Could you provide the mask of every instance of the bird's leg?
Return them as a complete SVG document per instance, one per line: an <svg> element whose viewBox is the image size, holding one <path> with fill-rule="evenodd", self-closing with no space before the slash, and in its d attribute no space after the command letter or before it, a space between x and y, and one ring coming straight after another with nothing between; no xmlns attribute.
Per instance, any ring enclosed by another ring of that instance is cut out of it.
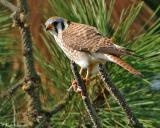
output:
<svg viewBox="0 0 160 128"><path fill-rule="evenodd" d="M79 72L80 76L82 76L83 70L83 68L81 67Z"/></svg>
<svg viewBox="0 0 160 128"><path fill-rule="evenodd" d="M81 68L79 72L80 76L81 76L83 81L84 81L85 84L86 80L85 77L84 79L82 75L83 71L83 68Z"/></svg>
<svg viewBox="0 0 160 128"><path fill-rule="evenodd" d="M90 65L87 69L87 73L85 78L82 78L83 82L84 80L85 85L88 85L89 84L89 80L91 73L91 72L93 69L94 65ZM72 87L74 91L81 93L82 89L78 86L76 81L74 79L72 82L71 89ZM83 69L84 68L81 68L79 72L79 73L82 77Z"/></svg>
<svg viewBox="0 0 160 128"><path fill-rule="evenodd" d="M91 75L91 73L93 69L94 65L90 65L87 69L87 73L85 78L83 80L85 81L85 85L88 85L89 84L89 80Z"/></svg>
<svg viewBox="0 0 160 128"><path fill-rule="evenodd" d="M74 80L73 79L71 87L67 90L73 89L75 92L81 93L82 91L82 90L78 85L76 80Z"/></svg>

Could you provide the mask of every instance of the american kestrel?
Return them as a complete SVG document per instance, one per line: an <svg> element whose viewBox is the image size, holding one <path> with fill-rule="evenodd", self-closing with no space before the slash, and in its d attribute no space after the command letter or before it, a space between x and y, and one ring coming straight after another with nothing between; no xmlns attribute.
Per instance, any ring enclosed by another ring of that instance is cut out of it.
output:
<svg viewBox="0 0 160 128"><path fill-rule="evenodd" d="M86 79L87 81L92 71L98 64L103 63L107 61L110 61L115 63L119 65L133 74L140 75L142 74L139 71L135 69L127 63L120 58L121 55L135 55L132 51L120 46L115 44L112 40L100 34L96 28L95 27L70 21L61 17L50 17L45 23L46 30L47 30L54 36L55 40L58 45L63 51L69 59L73 61L81 67L80 71L80 75L82 75L82 73L83 69L87 69Z"/></svg>

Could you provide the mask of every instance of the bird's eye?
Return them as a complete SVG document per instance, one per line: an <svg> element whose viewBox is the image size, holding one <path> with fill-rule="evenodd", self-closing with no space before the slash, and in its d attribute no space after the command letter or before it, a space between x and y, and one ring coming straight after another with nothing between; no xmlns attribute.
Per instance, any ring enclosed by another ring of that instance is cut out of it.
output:
<svg viewBox="0 0 160 128"><path fill-rule="evenodd" d="M56 20L55 22L51 23L53 24L55 28L57 27L58 23Z"/></svg>

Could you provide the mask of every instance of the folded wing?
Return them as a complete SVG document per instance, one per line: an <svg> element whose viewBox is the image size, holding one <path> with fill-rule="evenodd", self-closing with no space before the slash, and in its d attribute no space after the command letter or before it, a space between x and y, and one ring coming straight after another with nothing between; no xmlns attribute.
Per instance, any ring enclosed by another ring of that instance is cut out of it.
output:
<svg viewBox="0 0 160 128"><path fill-rule="evenodd" d="M71 23L68 28L63 31L62 38L65 45L75 50L87 52L93 53L97 52L106 54L110 54L118 56L123 55L133 55L134 53L133 51L126 49L123 47L117 45L113 43L112 39L107 38L100 34L96 28L91 26L77 23L71 22Z"/></svg>

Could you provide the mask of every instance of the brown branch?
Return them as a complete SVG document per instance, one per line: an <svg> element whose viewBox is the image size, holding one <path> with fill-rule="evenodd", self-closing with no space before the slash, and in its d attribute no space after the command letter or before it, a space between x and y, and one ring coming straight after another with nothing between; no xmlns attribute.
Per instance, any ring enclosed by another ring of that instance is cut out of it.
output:
<svg viewBox="0 0 160 128"><path fill-rule="evenodd" d="M3 98L12 96L17 90L19 88L23 86L24 80L23 80L21 81L20 81L17 83L13 85L8 89L4 95L2 95Z"/></svg>
<svg viewBox="0 0 160 128"><path fill-rule="evenodd" d="M99 70L101 78L103 81L105 86L109 92L113 95L120 105L126 114L129 120L129 123L135 128L144 128L142 123L140 123L131 110L128 105L126 101L125 100L125 99L118 89L116 87L113 82L112 82L110 77L105 67L105 65L104 67L101 63L99 66Z"/></svg>
<svg viewBox="0 0 160 128"><path fill-rule="evenodd" d="M62 101L54 106L53 109L48 111L49 110L43 110L40 112L44 114L40 117L41 119L37 125L36 124L35 128L42 128L48 126L46 127L51 127L50 123L49 122L51 117L55 114L59 112L66 107L66 106L71 99L72 99L73 95L71 90L72 89L68 90L67 94L65 95Z"/></svg>
<svg viewBox="0 0 160 128"><path fill-rule="evenodd" d="M10 2L6 0L0 0L1 4L8 8L9 9L13 12L15 12L17 9L17 7L13 4Z"/></svg>
<svg viewBox="0 0 160 128"><path fill-rule="evenodd" d="M43 114L44 112L43 118L40 123L35 127L38 128L42 128L40 127L44 126L44 124L48 123L49 126L49 123L47 122L49 122L51 117L55 114L59 112L63 109L65 108L65 107L72 98L73 96L71 92L72 91L68 91L68 92L65 96L62 101L54 106L52 110L48 111L49 110L42 110Z"/></svg>
<svg viewBox="0 0 160 128"><path fill-rule="evenodd" d="M71 91L70 89L64 97L62 101L54 106L52 110L48 111L43 110L46 115L51 117L52 116L63 109L64 107L65 109L66 104L72 99L73 95Z"/></svg>
<svg viewBox="0 0 160 128"><path fill-rule="evenodd" d="M24 63L25 79L25 83L23 87L28 99L28 103L27 117L27 124L31 127L35 127L39 122L41 116L42 118L43 113L41 113L41 105L40 101L38 88L40 85L40 79L35 69L34 64L32 50L32 41L30 31L30 29L28 25L28 5L27 0L17 0L17 8L18 8L14 16L13 17L14 21L19 28L21 33L22 41L22 46L24 58Z"/></svg>
<svg viewBox="0 0 160 128"><path fill-rule="evenodd" d="M68 91L66 95L61 102L54 106L53 109L48 113L51 115L55 114L63 109L66 105L72 98L73 97L70 91Z"/></svg>
<svg viewBox="0 0 160 128"><path fill-rule="evenodd" d="M101 126L100 120L99 119L92 104L91 103L87 93L86 87L85 86L83 80L82 80L77 68L77 65L73 62L71 62L71 67L74 77L77 82L78 86L82 89L82 93L81 96L82 94L82 99L84 103L86 109L92 122L94 126L94 128L100 128Z"/></svg>

